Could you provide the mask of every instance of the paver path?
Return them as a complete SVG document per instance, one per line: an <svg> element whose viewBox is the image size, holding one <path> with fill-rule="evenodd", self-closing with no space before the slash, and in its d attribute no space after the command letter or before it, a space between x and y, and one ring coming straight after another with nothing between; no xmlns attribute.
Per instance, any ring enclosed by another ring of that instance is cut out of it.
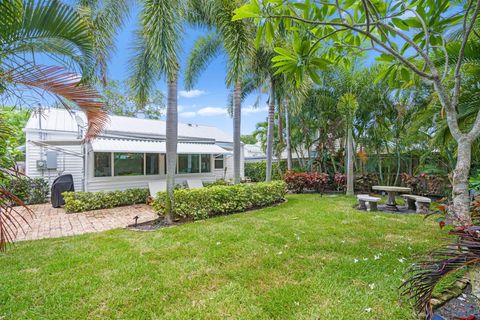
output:
<svg viewBox="0 0 480 320"><path fill-rule="evenodd" d="M134 223L134 217L139 216L138 223L154 219L157 217L150 206L146 205L136 205L106 209L90 211L82 213L71 213L67 214L63 208L54 208L49 204L44 204L40 205L31 205L30 208L34 211L34 216L25 215L30 226L23 222L24 232L18 229L16 241L61 237L95 232L99 232L111 229L122 228ZM21 207L20 212L27 211Z"/></svg>

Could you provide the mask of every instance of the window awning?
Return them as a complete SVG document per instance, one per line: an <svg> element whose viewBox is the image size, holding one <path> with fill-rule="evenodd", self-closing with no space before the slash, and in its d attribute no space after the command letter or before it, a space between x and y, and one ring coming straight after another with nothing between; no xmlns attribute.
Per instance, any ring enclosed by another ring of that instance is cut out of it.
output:
<svg viewBox="0 0 480 320"><path fill-rule="evenodd" d="M166 153L166 143L158 141L138 140L116 139L96 139L90 143L94 152L123 152L134 153L138 152L143 153ZM215 144L193 143L177 143L177 154L231 154L231 152Z"/></svg>

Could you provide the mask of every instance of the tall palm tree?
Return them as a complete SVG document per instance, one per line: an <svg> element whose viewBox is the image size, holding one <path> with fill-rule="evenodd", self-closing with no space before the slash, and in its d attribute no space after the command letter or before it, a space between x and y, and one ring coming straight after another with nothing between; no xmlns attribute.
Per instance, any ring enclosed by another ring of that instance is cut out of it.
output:
<svg viewBox="0 0 480 320"><path fill-rule="evenodd" d="M355 95L351 93L346 93L340 97L338 104L338 109L343 115L345 119L346 134L347 156L347 186L346 195L354 195L354 182L353 161L354 163L353 155L353 119L355 112L358 107L357 99Z"/></svg>
<svg viewBox="0 0 480 320"><path fill-rule="evenodd" d="M182 0L145 0L142 5L140 24L140 28L137 32L137 40L133 62L134 67L131 76L131 83L139 104L143 106L147 103L150 93L161 76L166 76L168 88L167 99L166 138L167 197L167 213L165 217L166 223L172 223L174 204L175 173L177 157L178 129L178 108L177 104L179 63L178 54L180 50L181 36L183 31L182 26L186 12L186 3Z"/></svg>
<svg viewBox="0 0 480 320"><path fill-rule="evenodd" d="M191 24L205 26L213 30L206 35L198 38L190 55L188 61L185 74L185 84L187 89L192 88L199 76L201 72L205 70L212 59L222 52L226 53L228 60L228 70L226 78L226 85L233 88L233 141L234 145L233 149L234 165L234 183L240 183L241 133L241 119L242 83L246 71L245 64L251 51L251 37L253 33L246 21L232 21L234 10L244 3L240 0L191 0L188 12L188 19Z"/></svg>

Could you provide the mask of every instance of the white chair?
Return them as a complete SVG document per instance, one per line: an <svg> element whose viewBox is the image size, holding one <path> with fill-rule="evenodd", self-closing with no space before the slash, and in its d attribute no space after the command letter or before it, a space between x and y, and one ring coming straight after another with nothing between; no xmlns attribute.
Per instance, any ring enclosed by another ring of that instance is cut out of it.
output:
<svg viewBox="0 0 480 320"><path fill-rule="evenodd" d="M202 181L197 179L190 179L192 180L187 180L187 184L189 189L193 189L202 188L204 187Z"/></svg>
<svg viewBox="0 0 480 320"><path fill-rule="evenodd" d="M164 180L161 180L157 181L152 181L148 183L150 195L153 198L155 198L158 192L164 192L167 190L166 185L166 181Z"/></svg>

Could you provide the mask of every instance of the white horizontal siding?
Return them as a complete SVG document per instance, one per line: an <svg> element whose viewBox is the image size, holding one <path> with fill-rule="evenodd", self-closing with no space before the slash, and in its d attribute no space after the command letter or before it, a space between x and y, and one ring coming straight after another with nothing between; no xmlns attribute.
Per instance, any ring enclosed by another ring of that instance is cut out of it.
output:
<svg viewBox="0 0 480 320"><path fill-rule="evenodd" d="M40 146L32 142L32 140L39 141L38 133L31 133L27 132L26 136L27 142L26 151L27 155L25 164L26 168L26 175L32 178L42 177L47 180L50 186L59 175L66 174L72 174L74 181L74 186L76 191L81 191L83 188L83 161L82 157L69 154L62 152L63 151L75 153L81 155L82 151L82 145L57 145L53 147L45 146ZM36 162L38 160L46 160L46 151L57 151L57 169L42 170L38 170ZM73 139L73 137L62 135L63 136L49 134L45 134L42 141L48 144L48 140L55 140L60 138L67 139Z"/></svg>
<svg viewBox="0 0 480 320"><path fill-rule="evenodd" d="M139 176L117 177L111 177L93 178L88 181L88 191L111 191L140 188L148 188L148 183L151 181L166 180L166 175L159 175L157 176ZM211 173L205 173L201 174L182 174L176 176L175 181L178 184L183 184L188 179L198 179L203 181L201 182L212 182L216 180L215 174Z"/></svg>

